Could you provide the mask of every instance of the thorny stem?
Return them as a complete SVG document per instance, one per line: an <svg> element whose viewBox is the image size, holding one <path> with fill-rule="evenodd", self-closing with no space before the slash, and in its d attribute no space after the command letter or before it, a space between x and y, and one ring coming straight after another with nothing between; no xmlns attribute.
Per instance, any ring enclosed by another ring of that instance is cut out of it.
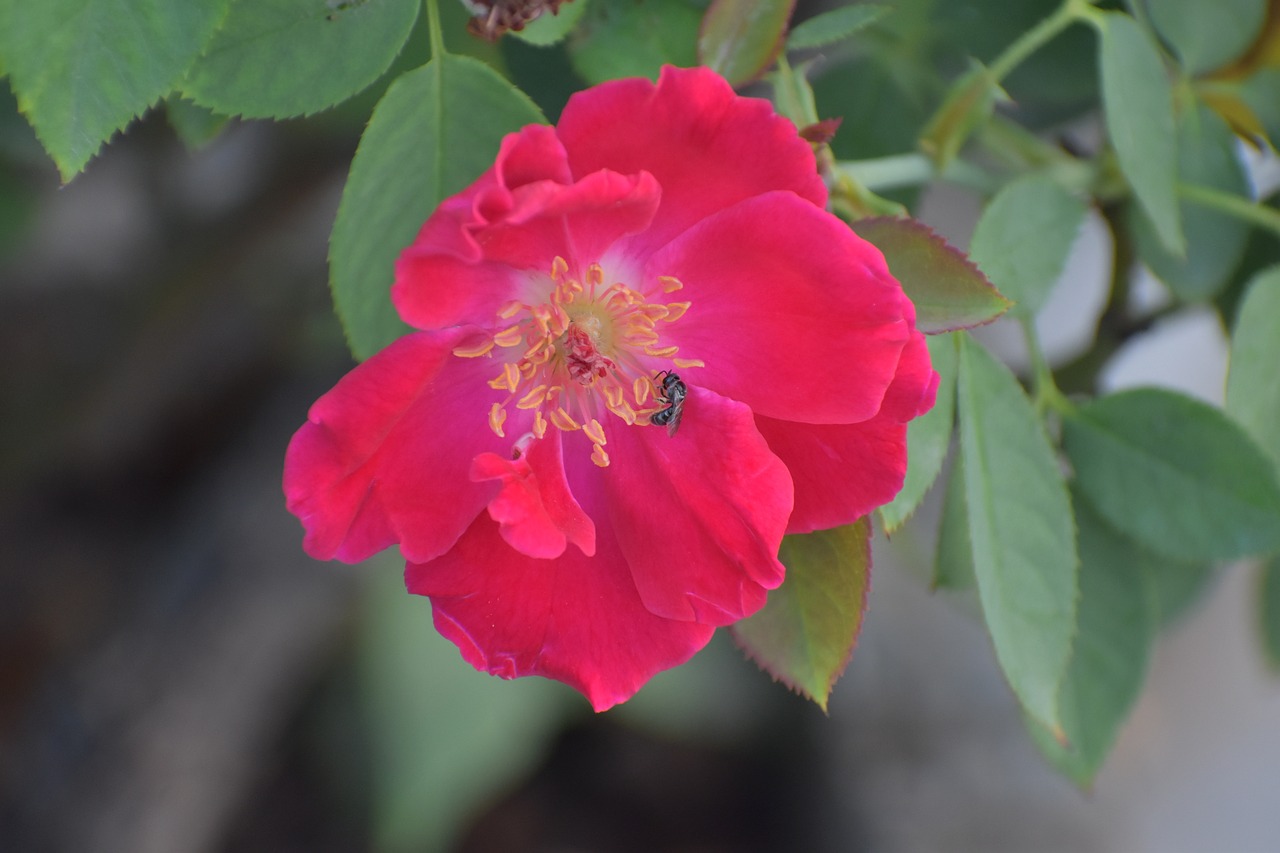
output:
<svg viewBox="0 0 1280 853"><path fill-rule="evenodd" d="M1054 379L1052 371L1044 355L1035 326L1033 317L1025 315L1019 317L1019 323L1022 328L1033 371L1032 377L1035 409L1042 417L1046 410L1051 410L1066 416L1075 408L1058 387Z"/></svg>

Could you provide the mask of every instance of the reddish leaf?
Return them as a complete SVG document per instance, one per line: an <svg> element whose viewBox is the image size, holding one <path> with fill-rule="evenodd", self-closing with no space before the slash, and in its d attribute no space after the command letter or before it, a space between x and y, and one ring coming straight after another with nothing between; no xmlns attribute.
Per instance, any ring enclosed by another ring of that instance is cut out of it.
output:
<svg viewBox="0 0 1280 853"><path fill-rule="evenodd" d="M755 615L736 624L731 629L738 644L766 671L826 711L830 691L851 657L861 629L870 585L870 522L865 516L853 525L809 534L790 536L784 540L779 557L787 567L787 577L782 586L770 593L766 606Z"/></svg>
<svg viewBox="0 0 1280 853"><path fill-rule="evenodd" d="M917 308L917 327L927 334L967 329L990 322L1002 315L1013 303L1001 294L967 257L922 223L912 219L884 217L859 220L852 225L854 231L877 247L884 254L889 267Z"/></svg>
<svg viewBox="0 0 1280 853"><path fill-rule="evenodd" d="M698 62L715 70L736 87L754 81L774 62L782 47L796 0L712 0L703 19L698 42Z"/></svg>

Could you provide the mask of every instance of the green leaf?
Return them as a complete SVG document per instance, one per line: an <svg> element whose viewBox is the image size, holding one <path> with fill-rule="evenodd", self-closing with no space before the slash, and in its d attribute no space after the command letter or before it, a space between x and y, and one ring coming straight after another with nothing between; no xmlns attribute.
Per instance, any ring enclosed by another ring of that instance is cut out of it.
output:
<svg viewBox="0 0 1280 853"><path fill-rule="evenodd" d="M169 122L188 149L193 150L203 147L216 138L225 126L228 120L226 116L222 116L174 95L165 101L165 113Z"/></svg>
<svg viewBox="0 0 1280 853"><path fill-rule="evenodd" d="M1276 371L1280 363L1280 266L1273 266L1260 272L1251 279L1238 312L1232 336L1226 399L1226 410L1268 454L1275 465L1280 466L1280 384L1276 380Z"/></svg>
<svg viewBox="0 0 1280 853"><path fill-rule="evenodd" d="M1249 48L1260 31L1267 14L1267 0L1217 0L1209 4L1202 0L1144 0L1152 25L1173 48L1187 73L1194 76L1216 69L1239 57Z"/></svg>
<svg viewBox="0 0 1280 853"><path fill-rule="evenodd" d="M1280 549L1280 492L1274 466L1243 430L1219 410L1191 398L1163 389L1137 389L1103 397L1082 407L1063 420L1063 439L1081 492L1112 526L1153 551L1189 561L1229 559Z"/></svg>
<svg viewBox="0 0 1280 853"><path fill-rule="evenodd" d="M515 782L537 762L548 739L582 700L559 684L532 678L504 681L476 671L461 658L456 648L434 630L429 600L405 593L401 572L387 560L382 559L368 589L356 636L360 707L367 720L363 728L371 740L369 782L375 850L449 850L464 822L476 809Z"/></svg>
<svg viewBox="0 0 1280 853"><path fill-rule="evenodd" d="M573 0L560 6L554 14L545 12L521 30L509 32L511 36L538 47L549 47L563 41L570 33L584 14L591 0Z"/></svg>
<svg viewBox="0 0 1280 853"><path fill-rule="evenodd" d="M782 48L788 25L796 0L712 0L703 18L698 44L699 62L713 69L736 87L754 81L774 62Z"/></svg>
<svg viewBox="0 0 1280 853"><path fill-rule="evenodd" d="M825 711L831 688L849 661L861 629L870 586L870 522L866 516L854 524L831 530L785 537L779 556L788 569L783 585L771 593L763 610L731 627L735 639L759 665L784 684L815 702Z"/></svg>
<svg viewBox="0 0 1280 853"><path fill-rule="evenodd" d="M79 172L107 139L173 89L209 39L225 12L227 0L40 0L36 2L7 1L0 4L0 55L4 55L17 101L66 182Z"/></svg>
<svg viewBox="0 0 1280 853"><path fill-rule="evenodd" d="M940 375L935 405L928 413L911 421L908 427L908 465L903 487L893 501L879 508L880 516L886 532L893 533L913 514L941 471L950 442L954 423L956 369L956 345L952 335L928 337L927 342L934 370Z"/></svg>
<svg viewBox="0 0 1280 853"><path fill-rule="evenodd" d="M546 122L532 102L488 66L476 60L448 54L400 77L377 105L355 155L335 223L330 246L333 298L354 355L363 361L409 329L398 319L389 297L397 256L412 240L440 201L462 190L492 164L504 135L528 124Z"/></svg>
<svg viewBox="0 0 1280 853"><path fill-rule="evenodd" d="M1210 562L1196 562L1176 560L1163 555L1157 570L1150 572L1148 578L1151 584L1160 627L1166 628L1175 623L1191 609L1192 605L1202 597L1217 575L1217 566Z"/></svg>
<svg viewBox="0 0 1280 853"><path fill-rule="evenodd" d="M884 254L890 270L917 308L917 327L928 334L965 329L991 322L1005 312L1012 303L997 291L970 260L922 223L911 219L885 217L858 220L851 226L856 233L876 246Z"/></svg>
<svg viewBox="0 0 1280 853"><path fill-rule="evenodd" d="M588 82L594 84L621 77L640 76L656 79L664 63L687 68L697 64L697 37L702 13L698 7L685 0L651 0L620 2L609 0L593 3L567 44L574 69Z"/></svg>
<svg viewBox="0 0 1280 853"><path fill-rule="evenodd" d="M1029 726L1041 751L1060 771L1082 787L1088 787L1110 751L1118 731L1140 693L1148 665L1152 641L1156 631L1156 607L1147 575L1160 569L1157 559L1110 529L1082 500L1073 501L1077 526L1080 561L1078 624L1072 658L1058 696L1067 743L1065 747L1040 725Z"/></svg>
<svg viewBox="0 0 1280 853"><path fill-rule="evenodd" d="M1063 271L1086 210L1084 204L1046 177L1031 175L1008 184L990 202L977 223L970 246L970 257L1000 292L1015 302L1014 310L1030 317L1042 308L1052 287Z"/></svg>
<svg viewBox="0 0 1280 853"><path fill-rule="evenodd" d="M1259 580L1260 628L1267 662L1273 671L1280 672L1280 558L1273 558L1263 566Z"/></svg>
<svg viewBox="0 0 1280 853"><path fill-rule="evenodd" d="M996 103L1007 99L997 80L992 76L986 67L975 61L967 72L953 83L944 101L920 133L919 146L934 162L939 171L945 169L954 159L972 132L991 117Z"/></svg>
<svg viewBox="0 0 1280 853"><path fill-rule="evenodd" d="M1060 731L1058 688L1068 664L1075 625L1078 563L1070 504L1055 454L1033 407L1012 373L967 335L961 335L959 352L958 419L974 570L983 611L1001 667L1027 714L1056 734Z"/></svg>
<svg viewBox="0 0 1280 853"><path fill-rule="evenodd" d="M287 117L314 113L341 102L373 83L390 65L410 34L420 5L419 0L348 0L338 3L315 0L233 0L225 22L182 85L183 93L199 104L224 114L251 117Z"/></svg>
<svg viewBox="0 0 1280 853"><path fill-rule="evenodd" d="M940 524L932 585L935 589L960 590L969 590L977 586L969 530L969 517L966 503L963 458L958 454L954 457L948 480Z"/></svg>
<svg viewBox="0 0 1280 853"><path fill-rule="evenodd" d="M787 39L786 48L790 51L806 50L833 44L846 39L877 22L891 11L890 7L865 3L856 5L847 5L819 14L795 26Z"/></svg>
<svg viewBox="0 0 1280 853"><path fill-rule="evenodd" d="M1174 257L1161 243L1149 218L1136 206L1131 208L1132 229L1138 251L1146 265L1183 300L1196 301L1213 297L1227 284L1243 253L1249 232L1248 223L1209 208L1180 201L1187 242L1185 258ZM1225 122L1209 109L1202 106L1186 112L1180 117L1178 132L1179 179L1184 183L1206 186L1245 196L1249 193L1248 181L1236 154L1235 139Z"/></svg>
<svg viewBox="0 0 1280 853"><path fill-rule="evenodd" d="M1100 68L1104 113L1108 132L1122 171L1143 208L1150 217L1163 245L1180 257L1186 250L1176 193L1177 161L1172 93L1159 52L1151 39L1131 17L1121 13L1108 13L1097 16L1106 23L1101 28Z"/></svg>

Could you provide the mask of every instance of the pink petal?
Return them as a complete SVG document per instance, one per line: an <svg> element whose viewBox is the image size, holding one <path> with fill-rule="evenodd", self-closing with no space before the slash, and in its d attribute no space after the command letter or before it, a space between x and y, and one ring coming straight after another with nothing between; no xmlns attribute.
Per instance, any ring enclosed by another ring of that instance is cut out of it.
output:
<svg viewBox="0 0 1280 853"><path fill-rule="evenodd" d="M468 475L472 458L483 451L503 453L511 442L497 437L486 426L492 392L485 383L494 368L486 359L457 359L450 350L470 330L455 330L445 333L419 333L405 336L357 367L311 407L308 420L293 437L285 458L284 489L289 510L300 518L306 530L304 549L315 558L356 562L398 542L407 559L428 560L449 549L498 491L497 483L472 481Z"/></svg>
<svg viewBox="0 0 1280 853"><path fill-rule="evenodd" d="M826 205L826 188L817 173L811 146L802 140L792 122L776 115L767 100L738 97L723 79L706 68L683 69L664 67L657 85L640 78L611 81L573 95L556 126L575 176L582 176L604 168L627 174L650 172L662 187L662 204L651 228L629 242L636 257L642 258L704 217L747 198L773 190L791 190L818 206Z"/></svg>
<svg viewBox="0 0 1280 853"><path fill-rule="evenodd" d="M589 558L577 549L567 549L560 558L548 560L528 556L508 547L491 518L480 516L450 552L427 564L407 564L406 579L409 592L431 596L434 622L440 633L458 646L464 658L476 668L507 679L537 674L563 682L582 692L599 712L631 697L655 673L684 663L708 642L715 628L708 625L664 619L651 613L642 605L615 538L606 521L597 524L597 554Z"/></svg>
<svg viewBox="0 0 1280 853"><path fill-rule="evenodd" d="M553 558L561 555L570 541L588 557L595 553L595 527L569 491L562 459L560 433L553 430L546 438L530 442L526 453L514 460L491 453L480 454L472 463L471 478L476 481L495 479L502 483L501 491L488 506L490 517L500 524L501 535L513 548L530 557Z"/></svg>
<svg viewBox="0 0 1280 853"><path fill-rule="evenodd" d="M692 303L683 318L663 329L663 342L679 345L680 357L704 360L705 368L680 373L686 380L748 404L757 414L807 423L852 423L874 417L896 372L903 348L913 335L914 310L877 250L835 217L790 193L776 192L755 197L704 220L654 255L646 265L646 277L676 276L686 287L676 295Z"/></svg>
<svg viewBox="0 0 1280 853"><path fill-rule="evenodd" d="M928 348L923 335L916 332L903 349L895 377L886 392L879 415L897 422L905 422L929 411L934 405L939 378L932 367Z"/></svg>
<svg viewBox="0 0 1280 853"><path fill-rule="evenodd" d="M756 421L771 450L781 458L790 472L795 484L794 507L786 533L791 534L827 529L850 523L894 498L903 485L906 469L906 425L881 417L857 424L820 425L795 423L757 416Z"/></svg>
<svg viewBox="0 0 1280 853"><path fill-rule="evenodd" d="M404 251L397 263L392 297L403 320L416 327L430 329L465 323L490 326L499 308L509 300L536 298L524 290L532 282L545 281L556 257L591 263L619 238L646 229L659 205L661 191L653 177L644 173L628 175L602 170L570 184L544 179L509 188L499 183L505 176L499 171L487 174L476 186L445 202L427 222L415 243ZM545 136L546 128L530 127L520 135Z"/></svg>
<svg viewBox="0 0 1280 853"><path fill-rule="evenodd" d="M694 386L686 399L683 421L675 437L656 427L616 429L608 433L611 464L602 471L609 515L645 606L658 616L725 626L754 612L764 605L767 591L781 584L785 569L776 557L792 506L792 484L788 472L761 437L746 406ZM566 452L571 456L576 452L571 441ZM574 490L581 497L585 487Z"/></svg>

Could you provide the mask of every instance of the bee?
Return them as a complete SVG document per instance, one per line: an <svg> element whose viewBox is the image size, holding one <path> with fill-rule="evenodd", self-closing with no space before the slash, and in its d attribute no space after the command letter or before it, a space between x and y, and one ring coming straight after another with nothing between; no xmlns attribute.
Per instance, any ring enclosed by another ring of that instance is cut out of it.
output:
<svg viewBox="0 0 1280 853"><path fill-rule="evenodd" d="M666 427L669 436L674 436L681 422L684 402L687 394L687 387L676 373L662 370L655 378L655 383L659 385L658 401L666 406L650 416L650 424Z"/></svg>

